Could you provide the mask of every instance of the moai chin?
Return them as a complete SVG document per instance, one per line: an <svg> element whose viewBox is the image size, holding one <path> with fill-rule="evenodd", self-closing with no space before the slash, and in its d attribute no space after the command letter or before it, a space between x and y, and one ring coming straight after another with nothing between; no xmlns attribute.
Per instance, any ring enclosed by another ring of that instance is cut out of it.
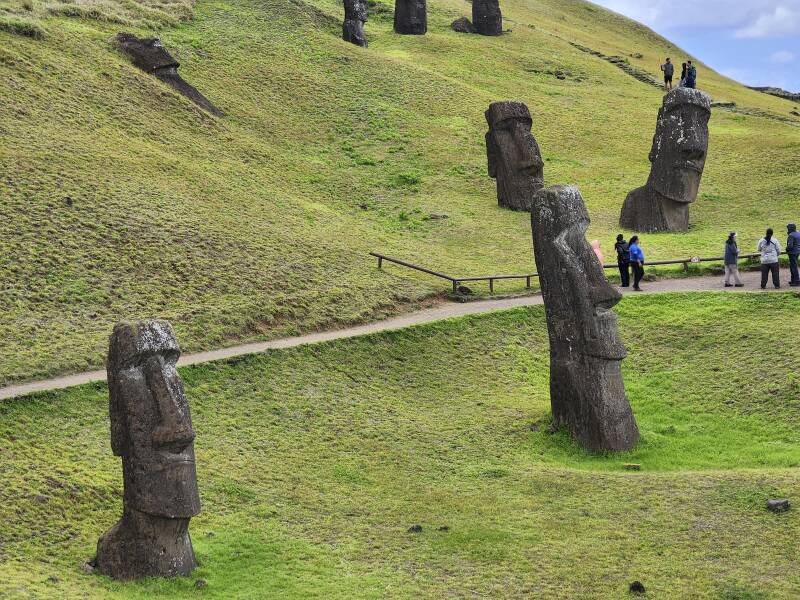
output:
<svg viewBox="0 0 800 600"><path fill-rule="evenodd" d="M367 0L344 0L345 17L343 24L343 40L347 41L356 45L366 48L368 44L365 32L365 24L367 20Z"/></svg>
<svg viewBox="0 0 800 600"><path fill-rule="evenodd" d="M641 232L686 232L689 227L689 206L697 197L706 160L709 141L708 125L711 115L710 98L697 89L677 88L667 94L659 111L656 130L649 159L652 164L648 181L646 185L633 191L627 196L621 212L620 225L624 228Z"/></svg>
<svg viewBox="0 0 800 600"><path fill-rule="evenodd" d="M477 33L488 36L498 36L502 34L502 16L499 4L499 0L473 0L472 5L472 19L473 25Z"/></svg>
<svg viewBox="0 0 800 600"><path fill-rule="evenodd" d="M175 369L180 351L170 324L165 321L148 320L133 323L125 322L116 325L110 340L107 373L110 397L111 443L114 454L122 457L124 491L123 515L120 521L98 540L96 566L99 572L121 580L137 579L142 577L187 575L197 566L188 530L190 519L200 512L193 443L195 436L181 378Z"/></svg>
<svg viewBox="0 0 800 600"><path fill-rule="evenodd" d="M394 18L394 31L399 34L414 35L424 35L427 31L427 11L426 0L396 0Z"/></svg>
<svg viewBox="0 0 800 600"><path fill-rule="evenodd" d="M607 282L600 264L585 237L590 221L582 196L576 187L557 186L540 191L534 198L532 210L532 228L535 258L543 295L550 341L550 388L553 423L556 428L566 427L577 441L589 451L622 451L632 449L639 440L639 431L625 391L621 371L621 362L627 354L618 332L617 318L612 309L621 299L621 294Z"/></svg>
<svg viewBox="0 0 800 600"><path fill-rule="evenodd" d="M485 114L489 129L485 137L486 142L489 176L496 179L498 205L515 210L530 211L530 203L535 193L544 187L543 169L544 165L538 143L531 132L532 118L529 109L524 103L513 101L492 103Z"/></svg>

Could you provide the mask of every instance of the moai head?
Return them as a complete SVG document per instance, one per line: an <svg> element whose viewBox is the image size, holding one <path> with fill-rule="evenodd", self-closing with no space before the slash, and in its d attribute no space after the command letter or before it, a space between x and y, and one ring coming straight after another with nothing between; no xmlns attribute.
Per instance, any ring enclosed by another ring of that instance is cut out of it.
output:
<svg viewBox="0 0 800 600"><path fill-rule="evenodd" d="M486 137L489 176L497 180L497 195L500 206L518 210L529 210L533 195L543 187L544 183L543 169L544 165L538 144L531 132L532 120L528 107L524 103L513 101L505 101L491 104L485 115L489 128Z"/></svg>
<svg viewBox="0 0 800 600"><path fill-rule="evenodd" d="M113 453L123 458L124 494L125 507L151 515L175 519L189 518L198 514L200 509L193 443L195 436L181 378L175 369L180 352L175 336L168 322L151 320L132 323L124 322L115 326L110 342L107 372L110 391L111 440Z"/></svg>
<svg viewBox="0 0 800 600"><path fill-rule="evenodd" d="M705 94L695 89L683 88L676 88L665 96L659 112L656 130L649 158L652 164L648 185L661 195L673 201L681 203L691 203L696 200L706 159L709 140L708 124L711 116L710 98Z"/></svg>
<svg viewBox="0 0 800 600"><path fill-rule="evenodd" d="M367 20L367 0L344 0L345 16L343 24L343 39L351 43L364 47L368 45L364 29L364 25Z"/></svg>
<svg viewBox="0 0 800 600"><path fill-rule="evenodd" d="M600 262L586 239L589 217L581 194L576 187L557 186L540 191L535 197L532 208L532 228L536 263L544 299L550 342L551 402L555 426L567 426L572 435L586 448L592 451L618 451L631 449L639 439L638 429L625 392L621 372L621 361L626 357L626 351L618 332L616 316L612 309L621 300L621 295L607 282Z"/></svg>
<svg viewBox="0 0 800 600"><path fill-rule="evenodd" d="M149 73L165 69L178 69L179 63L169 53L158 38L139 38L132 34L126 33L119 33L116 37L117 47L126 54L137 67Z"/></svg>
<svg viewBox="0 0 800 600"><path fill-rule="evenodd" d="M396 0L394 18L394 31L399 34L416 35L424 35L427 31L427 0Z"/></svg>
<svg viewBox="0 0 800 600"><path fill-rule="evenodd" d="M472 5L473 24L477 32L482 35L496 36L502 34L502 16L499 4L499 0L473 0Z"/></svg>

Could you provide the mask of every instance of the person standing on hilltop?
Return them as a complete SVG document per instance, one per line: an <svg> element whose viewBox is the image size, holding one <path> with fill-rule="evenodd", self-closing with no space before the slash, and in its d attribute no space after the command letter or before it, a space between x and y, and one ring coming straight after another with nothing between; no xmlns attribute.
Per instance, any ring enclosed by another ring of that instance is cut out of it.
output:
<svg viewBox="0 0 800 600"><path fill-rule="evenodd" d="M786 249L789 259L789 264L791 276L790 286L796 287L800 286L800 271L798 268L798 258L800 255L800 232L798 232L796 224L791 223L787 225L788 236Z"/></svg>
<svg viewBox="0 0 800 600"><path fill-rule="evenodd" d="M695 89L696 85L697 71L691 60L687 60L687 67L686 80L685 87Z"/></svg>
<svg viewBox="0 0 800 600"><path fill-rule="evenodd" d="M681 88L686 87L687 69L687 63L685 62L683 63L682 64L682 68L681 77L678 86L679 87Z"/></svg>
<svg viewBox="0 0 800 600"><path fill-rule="evenodd" d="M664 75L665 91L667 92L671 91L673 87L674 66L670 58L666 58L666 62L661 65L661 70Z"/></svg>

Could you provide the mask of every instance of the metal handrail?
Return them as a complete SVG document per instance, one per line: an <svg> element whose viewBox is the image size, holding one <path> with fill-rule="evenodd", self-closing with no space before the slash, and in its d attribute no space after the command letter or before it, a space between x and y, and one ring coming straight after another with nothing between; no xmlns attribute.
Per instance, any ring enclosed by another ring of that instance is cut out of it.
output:
<svg viewBox="0 0 800 600"><path fill-rule="evenodd" d="M490 294L494 292L494 281L499 280L526 279L526 289L531 289L531 278L539 277L538 273L507 275L456 277L451 276L399 259L375 252L368 253L378 259L378 268L382 269L383 261L390 262L440 278L451 282L453 291L456 294L460 284L466 282L489 281ZM688 271L689 265L707 262L718 262L723 261L725 257L712 257L708 258L693 257L685 259L677 259L647 262L646 266L683 265L685 271ZM760 252L738 256L739 260L746 259L753 259L761 256ZM603 264L603 269L618 269L618 263ZM781 256L787 253L782 251Z"/></svg>

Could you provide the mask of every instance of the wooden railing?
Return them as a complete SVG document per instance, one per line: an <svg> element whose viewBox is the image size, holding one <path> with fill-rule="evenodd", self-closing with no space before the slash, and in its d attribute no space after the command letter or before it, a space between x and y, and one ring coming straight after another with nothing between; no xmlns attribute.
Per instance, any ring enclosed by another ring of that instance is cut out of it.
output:
<svg viewBox="0 0 800 600"><path fill-rule="evenodd" d="M539 277L538 273L510 275L499 275L468 277L454 277L399 259L370 251L370 255L378 259L378 268L382 270L383 262L385 261L418 271L449 281L452 286L453 293L457 293L460 284L468 282L488 281L490 293L494 293L494 282L500 280L526 280L526 288L531 289L531 279ZM725 257L712 257L708 258L696 257L647 262L645 266L683 265L685 271L689 270L689 265L710 262L722 262ZM739 260L750 260L760 257L760 253L740 255ZM613 263L603 265L603 269L617 269L618 265Z"/></svg>

